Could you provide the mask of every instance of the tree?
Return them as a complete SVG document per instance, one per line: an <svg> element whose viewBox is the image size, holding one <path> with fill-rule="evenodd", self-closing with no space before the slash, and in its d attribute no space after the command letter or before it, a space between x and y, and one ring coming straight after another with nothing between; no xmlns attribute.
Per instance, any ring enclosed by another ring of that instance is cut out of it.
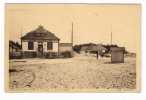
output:
<svg viewBox="0 0 146 100"><path fill-rule="evenodd" d="M87 43L85 44L81 44L73 46L73 51L77 52L78 54L80 50L81 50L82 46L88 46L92 45L96 46L98 44L91 43ZM107 49L106 52L106 53L110 52L110 48L113 47L120 47L116 44L112 45L107 44L109 45L105 45L101 44L103 46ZM127 53L126 49L124 52Z"/></svg>
<svg viewBox="0 0 146 100"><path fill-rule="evenodd" d="M21 49L21 45L17 42L15 44L16 47Z"/></svg>
<svg viewBox="0 0 146 100"><path fill-rule="evenodd" d="M77 52L77 53L81 50L82 46L81 44L79 45L77 45L73 46L73 51Z"/></svg>
<svg viewBox="0 0 146 100"><path fill-rule="evenodd" d="M15 43L13 40L9 40L10 43L16 47L20 49L21 49L21 45L19 44L20 43L16 41Z"/></svg>

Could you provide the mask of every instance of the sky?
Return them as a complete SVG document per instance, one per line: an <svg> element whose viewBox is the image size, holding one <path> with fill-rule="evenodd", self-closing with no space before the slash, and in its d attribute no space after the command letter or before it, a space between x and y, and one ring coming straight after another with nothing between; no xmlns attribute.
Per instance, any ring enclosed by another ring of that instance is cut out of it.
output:
<svg viewBox="0 0 146 100"><path fill-rule="evenodd" d="M18 41L20 44L21 30L21 26L22 28L22 35L23 37L26 33L36 29L39 25L41 25L46 29L54 34L59 38L60 38L60 43L70 43L71 41L72 21L73 23L73 45L87 43L93 43L97 44L101 43L106 45L107 44L111 44L111 32L112 34L112 43L117 45L121 47L125 47L127 51L136 53L138 51L137 48L139 48L141 43L141 6L139 5L118 5L112 4L114 5L100 4L7 4L5 10L6 11L5 16L6 27L5 29L6 34L9 34L9 40Z"/></svg>

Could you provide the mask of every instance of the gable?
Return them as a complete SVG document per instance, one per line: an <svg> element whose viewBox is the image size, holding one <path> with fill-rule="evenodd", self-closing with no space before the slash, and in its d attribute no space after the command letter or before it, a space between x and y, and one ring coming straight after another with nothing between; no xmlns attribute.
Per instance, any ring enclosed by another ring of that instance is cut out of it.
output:
<svg viewBox="0 0 146 100"><path fill-rule="evenodd" d="M39 26L38 28L32 31L27 33L27 34L20 38L20 39L25 40L34 40L37 39L35 40L43 39L56 40L61 40L59 38L54 35L54 34L43 28L43 26Z"/></svg>
<svg viewBox="0 0 146 100"><path fill-rule="evenodd" d="M88 47L89 46L82 46L81 51L85 51Z"/></svg>
<svg viewBox="0 0 146 100"><path fill-rule="evenodd" d="M99 44L97 44L97 49L100 50L107 50L105 47Z"/></svg>

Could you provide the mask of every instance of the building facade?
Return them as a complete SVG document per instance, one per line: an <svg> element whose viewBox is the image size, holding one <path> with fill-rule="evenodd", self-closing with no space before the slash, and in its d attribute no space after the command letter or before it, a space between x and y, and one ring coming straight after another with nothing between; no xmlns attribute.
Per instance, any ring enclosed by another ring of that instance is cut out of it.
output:
<svg viewBox="0 0 146 100"><path fill-rule="evenodd" d="M45 29L44 28L43 26L39 26L38 28L32 31L27 33L27 34L20 38L21 40L23 54L23 58L31 58L38 57L40 58L46 54L51 52L56 53L60 52L59 51L59 41L61 40L52 33Z"/></svg>

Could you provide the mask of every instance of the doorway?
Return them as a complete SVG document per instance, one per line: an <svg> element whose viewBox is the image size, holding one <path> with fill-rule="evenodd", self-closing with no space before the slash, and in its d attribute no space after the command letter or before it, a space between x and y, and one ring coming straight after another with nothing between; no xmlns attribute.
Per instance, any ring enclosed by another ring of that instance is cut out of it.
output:
<svg viewBox="0 0 146 100"><path fill-rule="evenodd" d="M43 56L43 44L38 44L38 58L42 58Z"/></svg>

